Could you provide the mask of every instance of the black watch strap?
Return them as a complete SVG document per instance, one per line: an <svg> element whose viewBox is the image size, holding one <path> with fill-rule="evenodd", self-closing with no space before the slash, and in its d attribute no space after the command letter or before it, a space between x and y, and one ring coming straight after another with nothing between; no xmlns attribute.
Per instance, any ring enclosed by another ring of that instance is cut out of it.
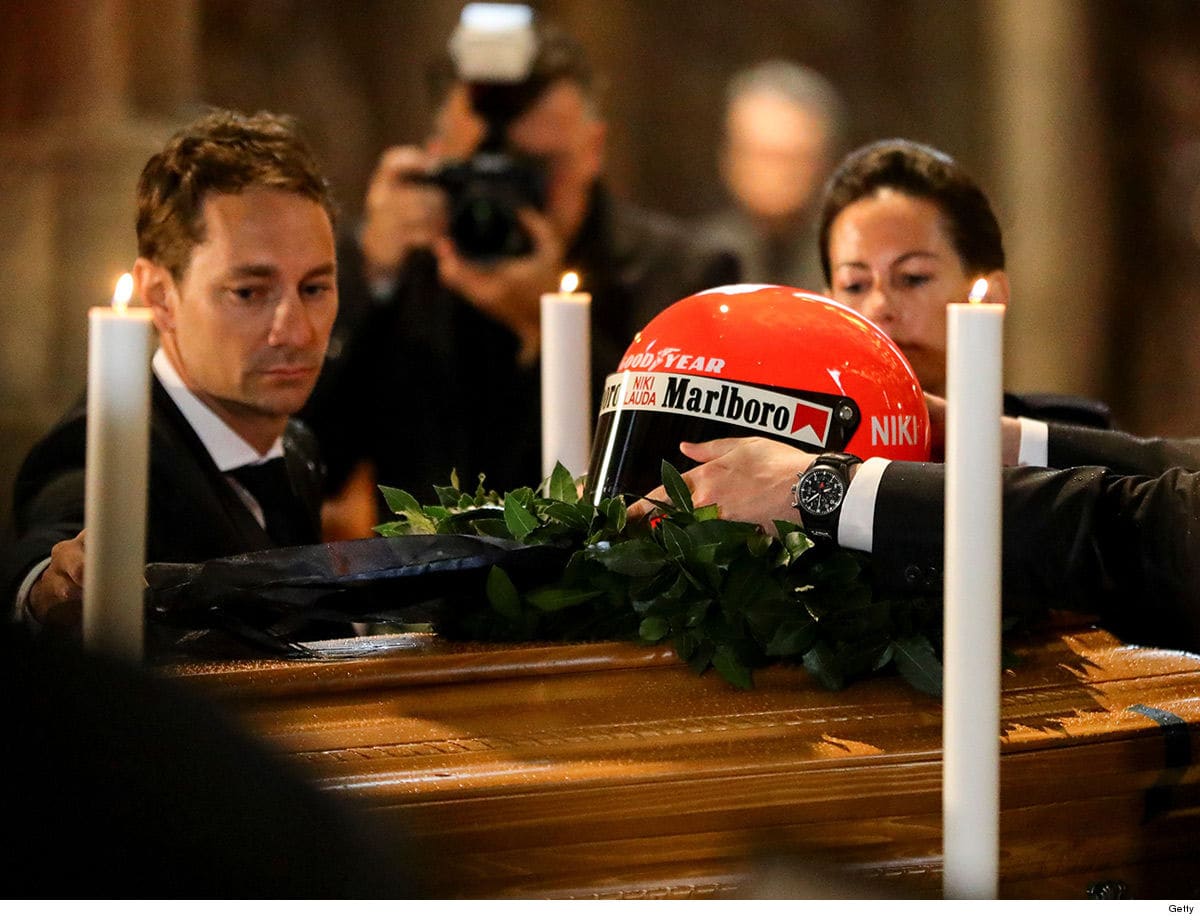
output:
<svg viewBox="0 0 1200 920"><path fill-rule="evenodd" d="M855 455L846 453L826 453L818 456L807 470L797 474L797 482L792 486L793 506L799 510L801 521L806 532L817 542L836 545L839 519L849 483L851 468L863 461Z"/></svg>

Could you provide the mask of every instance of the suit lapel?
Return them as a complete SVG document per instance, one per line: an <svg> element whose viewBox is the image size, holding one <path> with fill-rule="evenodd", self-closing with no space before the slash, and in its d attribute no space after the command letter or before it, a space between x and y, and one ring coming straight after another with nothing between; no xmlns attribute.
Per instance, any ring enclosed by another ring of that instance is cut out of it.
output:
<svg viewBox="0 0 1200 920"><path fill-rule="evenodd" d="M218 468L200 439L156 378L153 384L154 431L157 442L152 456L152 476L158 473L159 485L155 490L173 513L160 520L163 526L174 528L196 527L196 539L209 541L218 549L212 556L226 555L271 548L274 544Z"/></svg>

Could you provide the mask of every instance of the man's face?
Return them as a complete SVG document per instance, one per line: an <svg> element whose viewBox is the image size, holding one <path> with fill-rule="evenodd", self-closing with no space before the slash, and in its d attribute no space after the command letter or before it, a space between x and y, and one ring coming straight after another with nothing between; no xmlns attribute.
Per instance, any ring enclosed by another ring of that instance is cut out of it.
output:
<svg viewBox="0 0 1200 920"><path fill-rule="evenodd" d="M279 422L300 409L310 394L320 370L337 308L334 238L330 219L323 206L298 194L253 187L239 194L209 194L202 209L205 239L195 246L181 282L173 284L154 315L168 352L188 387L238 431L244 423Z"/></svg>
<svg viewBox="0 0 1200 920"><path fill-rule="evenodd" d="M803 211L808 205L823 179L827 165L828 127L819 115L772 93L750 92L734 100L726 115L726 138L722 165L726 183L734 196L750 215L768 222L785 220Z"/></svg>
<svg viewBox="0 0 1200 920"><path fill-rule="evenodd" d="M596 117L579 87L570 81L562 80L550 86L535 103L509 126L508 139L512 147L519 152L544 159L549 169L545 215L565 241L573 239L585 215L591 187L603 170L605 135L605 125ZM457 159L468 158L484 136L484 123L471 108L466 86L456 85L437 116L435 134L429 149L437 155Z"/></svg>

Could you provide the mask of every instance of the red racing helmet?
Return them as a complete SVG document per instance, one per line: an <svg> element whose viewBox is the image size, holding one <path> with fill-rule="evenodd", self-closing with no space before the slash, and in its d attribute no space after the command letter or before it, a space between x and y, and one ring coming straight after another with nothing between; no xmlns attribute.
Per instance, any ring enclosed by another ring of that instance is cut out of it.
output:
<svg viewBox="0 0 1200 920"><path fill-rule="evenodd" d="M924 461L930 456L930 426L922 390L908 361L882 330L858 313L826 297L789 287L745 284L710 289L681 300L660 313L638 333L615 371L606 380L590 462L588 488L595 499L618 494L644 495L660 483L663 458L683 471L696 465L678 451L678 443L728 437L766 436L809 452L846 451L859 456Z"/></svg>

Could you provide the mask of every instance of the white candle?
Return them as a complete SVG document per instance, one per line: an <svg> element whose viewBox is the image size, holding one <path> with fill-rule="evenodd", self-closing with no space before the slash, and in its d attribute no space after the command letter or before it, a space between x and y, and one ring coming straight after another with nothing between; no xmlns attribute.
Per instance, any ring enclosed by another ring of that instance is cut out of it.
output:
<svg viewBox="0 0 1200 920"><path fill-rule="evenodd" d="M542 466L544 479L549 477L558 460L576 477L587 470L591 440L591 395L590 294L576 291L579 279L573 271L564 276L559 292L542 294L540 305L541 343Z"/></svg>
<svg viewBox="0 0 1200 920"><path fill-rule="evenodd" d="M986 295L987 283L981 278L972 290L969 304L948 304L944 612L943 843L944 862L944 895L948 898L996 898L999 869L999 735L1001 610L1000 598L1002 354L1004 305L978 302Z"/></svg>
<svg viewBox="0 0 1200 920"><path fill-rule="evenodd" d="M111 308L95 307L89 311L88 389L85 501L85 560L83 598L83 639L88 650L140 662L143 651L143 604L150 398L149 365L152 323L149 309L131 309L126 306L132 291L132 278L126 274L118 285Z"/></svg>

